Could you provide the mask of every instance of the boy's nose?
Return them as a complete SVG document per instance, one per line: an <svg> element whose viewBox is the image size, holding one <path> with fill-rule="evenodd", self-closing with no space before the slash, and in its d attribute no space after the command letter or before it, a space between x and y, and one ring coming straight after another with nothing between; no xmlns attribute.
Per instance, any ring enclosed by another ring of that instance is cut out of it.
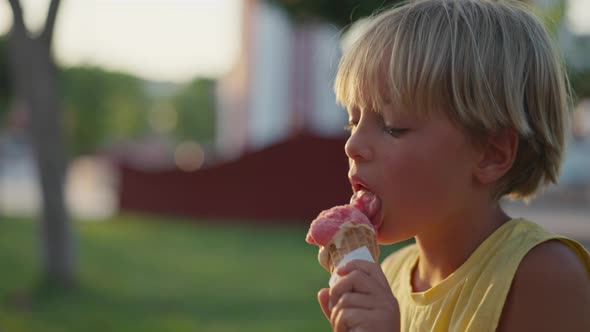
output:
<svg viewBox="0 0 590 332"><path fill-rule="evenodd" d="M361 135L358 130L352 133L348 139L345 145L345 152L349 159L356 161L366 161L371 159L373 154L370 147L367 143L366 138Z"/></svg>

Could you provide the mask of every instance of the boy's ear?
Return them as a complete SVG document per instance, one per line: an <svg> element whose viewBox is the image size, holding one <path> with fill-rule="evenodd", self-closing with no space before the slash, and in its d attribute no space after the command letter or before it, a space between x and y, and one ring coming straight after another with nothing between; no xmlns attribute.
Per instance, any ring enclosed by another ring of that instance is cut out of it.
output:
<svg viewBox="0 0 590 332"><path fill-rule="evenodd" d="M489 135L487 139L482 146L480 158L474 169L474 174L477 180L482 184L490 184L502 178L511 168L515 160L518 151L519 139L518 133L513 129L504 129Z"/></svg>

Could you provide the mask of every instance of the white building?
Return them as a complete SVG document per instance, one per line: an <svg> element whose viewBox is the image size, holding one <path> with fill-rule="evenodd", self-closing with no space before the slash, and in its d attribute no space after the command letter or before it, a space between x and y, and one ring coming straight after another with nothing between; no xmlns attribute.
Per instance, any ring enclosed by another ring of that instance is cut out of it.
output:
<svg viewBox="0 0 590 332"><path fill-rule="evenodd" d="M303 132L319 135L341 135L346 121L345 112L336 104L332 86L340 54L340 31L333 26L318 23L299 25L292 22L282 10L260 0L244 0L242 16L242 44L239 59L232 71L218 82L217 97L218 120L217 125L217 149L222 156L228 158L236 157L247 151L254 151Z"/></svg>

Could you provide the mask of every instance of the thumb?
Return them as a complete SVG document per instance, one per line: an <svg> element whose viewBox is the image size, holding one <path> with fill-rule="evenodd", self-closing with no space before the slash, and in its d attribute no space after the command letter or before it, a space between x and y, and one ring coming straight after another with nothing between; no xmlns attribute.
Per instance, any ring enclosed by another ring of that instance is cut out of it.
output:
<svg viewBox="0 0 590 332"><path fill-rule="evenodd" d="M331 311L329 307L329 288L321 288L317 295L318 301L324 314L329 321L330 319Z"/></svg>

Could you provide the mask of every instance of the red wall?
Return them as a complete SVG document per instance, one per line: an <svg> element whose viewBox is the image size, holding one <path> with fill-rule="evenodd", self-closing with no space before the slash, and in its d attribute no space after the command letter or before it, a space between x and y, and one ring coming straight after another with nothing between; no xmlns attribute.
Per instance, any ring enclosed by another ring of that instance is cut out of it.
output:
<svg viewBox="0 0 590 332"><path fill-rule="evenodd" d="M120 164L120 209L161 214L181 215L192 217L254 219L261 222L270 222L278 220L308 222L322 210L335 205L346 203L351 195L351 189L347 179L347 159L344 152L345 139L325 138L302 136L270 147L264 150L247 155L236 161L188 173L176 169L156 172L139 170Z"/></svg>

